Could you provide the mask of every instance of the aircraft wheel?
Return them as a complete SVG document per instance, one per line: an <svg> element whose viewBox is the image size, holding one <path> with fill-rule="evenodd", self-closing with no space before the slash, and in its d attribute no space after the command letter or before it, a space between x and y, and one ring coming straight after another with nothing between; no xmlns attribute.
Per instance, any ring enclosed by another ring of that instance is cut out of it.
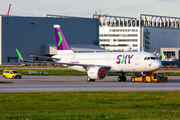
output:
<svg viewBox="0 0 180 120"><path fill-rule="evenodd" d="M95 79L90 80L93 82L95 82Z"/></svg>
<svg viewBox="0 0 180 120"><path fill-rule="evenodd" d="M122 76L122 81L125 82L126 82L126 77L124 76Z"/></svg>
<svg viewBox="0 0 180 120"><path fill-rule="evenodd" d="M120 82L122 82L122 77L120 75L118 78L119 83Z"/></svg>
<svg viewBox="0 0 180 120"><path fill-rule="evenodd" d="M143 78L143 82L145 83L146 82L146 78L144 76Z"/></svg>
<svg viewBox="0 0 180 120"><path fill-rule="evenodd" d="M135 78L133 76L131 79L131 82L135 82Z"/></svg>
<svg viewBox="0 0 180 120"><path fill-rule="evenodd" d="M91 82L92 81L88 76L87 78L87 82Z"/></svg>

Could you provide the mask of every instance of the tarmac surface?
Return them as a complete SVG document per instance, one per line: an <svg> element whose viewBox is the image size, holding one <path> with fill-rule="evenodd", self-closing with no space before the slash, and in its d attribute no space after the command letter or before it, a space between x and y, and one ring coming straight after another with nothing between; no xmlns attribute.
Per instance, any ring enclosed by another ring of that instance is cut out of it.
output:
<svg viewBox="0 0 180 120"><path fill-rule="evenodd" d="M14 83L0 83L0 93L4 93L25 92L58 92L79 91L179 91L180 89L180 76L168 76L169 80L168 82L160 83L148 83L136 82L134 83L130 82L131 76L127 76L127 81L125 82L118 82L117 79L118 76L107 76L105 79L101 80L96 80L96 82L87 82L87 76L41 76L27 75L23 75L23 79L5 79L1 74L0 77L0 81L9 81Z"/></svg>

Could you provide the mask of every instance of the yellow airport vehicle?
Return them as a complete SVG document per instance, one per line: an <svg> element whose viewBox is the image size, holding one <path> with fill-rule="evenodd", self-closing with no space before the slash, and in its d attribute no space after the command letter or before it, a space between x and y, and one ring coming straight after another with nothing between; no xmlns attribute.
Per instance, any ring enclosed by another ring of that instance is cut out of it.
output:
<svg viewBox="0 0 180 120"><path fill-rule="evenodd" d="M3 73L3 77L5 77L5 79L8 78L17 79L15 78L21 79L22 77L22 76L18 71L14 70L4 70Z"/></svg>
<svg viewBox="0 0 180 120"><path fill-rule="evenodd" d="M131 82L138 82L136 81L143 82L168 82L168 77L165 77L165 73L157 72L151 72L153 73L148 73L144 76L140 77L133 77L131 78Z"/></svg>

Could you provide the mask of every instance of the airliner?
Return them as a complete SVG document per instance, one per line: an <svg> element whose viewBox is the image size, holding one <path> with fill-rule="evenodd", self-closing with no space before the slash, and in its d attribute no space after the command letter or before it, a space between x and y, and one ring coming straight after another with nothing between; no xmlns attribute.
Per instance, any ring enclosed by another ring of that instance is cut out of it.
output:
<svg viewBox="0 0 180 120"><path fill-rule="evenodd" d="M55 36L56 40L57 51L57 55L52 56L51 59L54 60L53 64L59 64L64 65L67 67L78 71L87 72L87 81L90 82L94 82L95 80L104 79L107 75L107 73L120 73L123 75L118 76L118 81L121 82L125 82L126 78L125 73L132 72L130 73L135 73L136 77L138 75L143 75L143 73L150 72L160 69L162 65L161 63L156 56L150 53L146 52L104 52L84 53L74 53L71 49L61 29L60 25L54 25ZM31 62L42 63L42 61L30 61L23 59L21 55L17 49L16 50L20 60L22 61Z"/></svg>

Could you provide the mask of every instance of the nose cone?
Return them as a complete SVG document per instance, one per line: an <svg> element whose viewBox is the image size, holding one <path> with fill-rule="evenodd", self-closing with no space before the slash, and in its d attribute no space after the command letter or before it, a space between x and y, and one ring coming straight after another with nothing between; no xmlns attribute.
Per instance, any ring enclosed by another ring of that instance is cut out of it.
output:
<svg viewBox="0 0 180 120"><path fill-rule="evenodd" d="M159 60L153 63L153 69L156 70L160 69L162 66L161 60L160 62Z"/></svg>

